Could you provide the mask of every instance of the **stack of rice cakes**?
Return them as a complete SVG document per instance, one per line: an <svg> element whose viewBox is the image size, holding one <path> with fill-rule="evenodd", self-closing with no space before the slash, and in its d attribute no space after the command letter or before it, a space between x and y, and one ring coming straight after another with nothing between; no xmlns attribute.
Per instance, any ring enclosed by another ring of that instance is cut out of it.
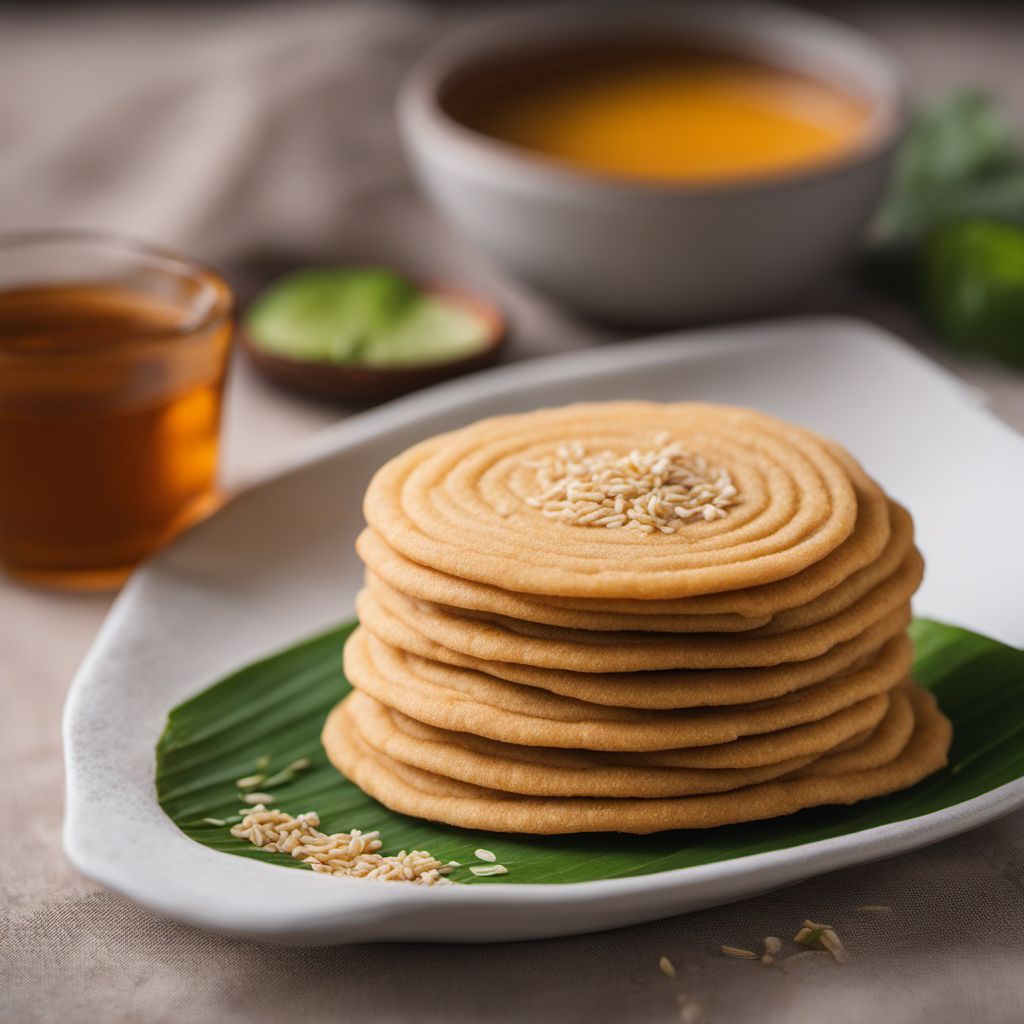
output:
<svg viewBox="0 0 1024 1024"><path fill-rule="evenodd" d="M366 529L356 545L368 571L357 605L361 624L345 647L345 667L355 691L330 713L322 738L331 761L366 792L396 811L474 829L547 834L610 830L638 834L769 818L818 804L849 803L909 786L945 764L952 730L932 698L911 681L910 600L924 573L910 517L837 445L766 415L721 405L623 403L587 404L491 419L416 445L379 470L365 497Z"/></svg>

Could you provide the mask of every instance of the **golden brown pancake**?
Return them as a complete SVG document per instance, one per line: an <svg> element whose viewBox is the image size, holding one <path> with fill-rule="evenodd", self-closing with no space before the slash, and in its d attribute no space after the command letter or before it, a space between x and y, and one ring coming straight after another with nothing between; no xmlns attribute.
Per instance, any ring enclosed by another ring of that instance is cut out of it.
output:
<svg viewBox="0 0 1024 1024"><path fill-rule="evenodd" d="M731 632L768 626L773 616L791 609L801 617L789 620L794 624L808 624L836 613L894 571L913 543L913 523L908 513L894 502L887 502L878 487L858 468L853 482L858 498L858 518L852 535L830 555L795 576L763 587L672 601L622 601L548 598L518 593L456 577L413 562L392 549L375 531L366 528L357 539L356 550L369 569L393 589L416 599L480 614L578 629L677 632ZM794 628L782 619L778 629ZM828 604L821 600L831 593Z"/></svg>
<svg viewBox="0 0 1024 1024"><path fill-rule="evenodd" d="M924 573L910 518L840 445L762 413L717 404L621 402L583 404L488 419L415 445L380 468L363 502L368 526L356 543L368 571L356 604L360 622L344 649L345 670L355 690L329 714L321 737L330 760L370 795L396 811L473 829L544 834L609 831L640 834L764 819L823 804L849 803L909 786L946 763L951 727L930 696L911 682L910 600Z"/></svg>
<svg viewBox="0 0 1024 1024"><path fill-rule="evenodd" d="M851 640L837 645L818 658L769 667L713 670L666 670L647 672L589 673L539 668L506 662L487 661L454 651L430 640L407 623L390 614L366 591L356 600L362 628L387 645L421 657L596 704L626 707L665 709L747 703L779 696L820 682L846 670L875 654L884 643L906 630L911 620L909 604L897 609Z"/></svg>
<svg viewBox="0 0 1024 1024"><path fill-rule="evenodd" d="M344 774L375 799L395 811L462 827L487 831L550 834L610 831L644 834L671 829L702 828L781 816L821 804L848 804L908 787L946 764L952 729L930 694L915 687L910 691L915 719L914 733L902 751L888 764L840 775L787 777L723 793L665 798L529 797L470 784L405 765L374 750L360 734L353 719L345 714L343 703L330 716L322 739L329 758Z"/></svg>
<svg viewBox="0 0 1024 1024"><path fill-rule="evenodd" d="M467 619L439 606L411 600L393 590L370 573L367 577L367 590L390 613L445 648L484 660L579 672L622 672L676 669L711 669L765 667L820 657L837 644L851 639L908 602L923 577L923 559L913 549L894 573L848 607L829 619L785 633L764 636L741 634L684 634L676 635L563 630L558 627L529 626L530 636L487 622ZM357 605L362 618L366 601L361 596Z"/></svg>
<svg viewBox="0 0 1024 1024"><path fill-rule="evenodd" d="M807 431L751 410L695 403L619 402L577 405L489 419L418 444L390 461L374 476L363 504L367 522L393 549L414 562L457 577L521 593L563 597L630 599L678 598L754 587L791 577L835 551L854 531L858 502L847 470L828 444ZM663 434L730 472L740 499L722 518L688 523L679 533L663 534L580 526L548 518L528 502L539 497L536 464L568 442L578 442L591 451L625 452L655 444Z"/></svg>
<svg viewBox="0 0 1024 1024"><path fill-rule="evenodd" d="M913 732L913 714L907 694L899 688L891 694L888 712L876 728L851 750L814 757L810 755L759 767L731 769L678 768L626 763L603 752L519 746L425 725L397 712L358 691L346 699L344 714L352 718L361 736L373 750L403 764L489 788L535 796L664 797L728 791L806 769L821 776L877 766L894 760Z"/></svg>
<svg viewBox="0 0 1024 1024"><path fill-rule="evenodd" d="M866 664L818 685L763 702L725 707L653 711L595 705L512 684L478 673L409 655L389 647L357 629L345 646L345 671L354 687L416 720L441 727L524 745L618 751L648 751L726 743L752 734L771 733L825 718L892 688L906 676L912 656L911 644L905 636L892 639Z"/></svg>

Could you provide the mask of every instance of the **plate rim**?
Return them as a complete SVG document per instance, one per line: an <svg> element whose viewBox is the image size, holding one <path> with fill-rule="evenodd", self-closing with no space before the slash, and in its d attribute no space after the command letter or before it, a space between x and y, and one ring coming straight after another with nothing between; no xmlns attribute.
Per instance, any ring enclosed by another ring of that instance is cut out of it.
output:
<svg viewBox="0 0 1024 1024"><path fill-rule="evenodd" d="M496 886L365 886L358 880L332 879L326 883L313 872L287 871L305 884L337 886L314 912L305 907L302 925L273 909L245 908L229 923L215 900L189 902L129 871L116 859L97 855L90 840L98 835L84 805L82 755L74 727L89 714L85 704L107 649L148 576L160 573L160 553L141 566L115 600L69 688L62 721L65 774L65 808L62 838L66 856L81 873L159 915L217 931L269 941L354 941L407 938L433 910L470 906L479 914L491 909L590 906L598 911L627 897L678 896L714 883L724 891L701 905L720 904L752 895L758 888L738 890L738 883L754 875L765 882L759 888L774 888L822 873L899 854L977 827L1024 805L1024 777L952 806L903 820L777 850L630 877L577 882L518 883L510 879ZM794 327L796 335L814 331L858 334L858 341L908 360L1019 442L1021 436L979 400L977 391L876 324L848 316L798 316L668 333L646 339L578 350L493 368L463 379L447 382L344 419L310 436L239 490L211 519L226 514L234 502L268 486L277 486L304 468L447 406L517 392L533 382L602 377L625 365L635 368L732 357L747 348L779 343L762 338L765 328ZM670 906L653 913L638 902L635 911L587 924L532 928L529 938L576 934L689 911ZM211 859L222 854L196 843L166 818L178 841L204 849ZM415 934L419 941L460 941L459 936ZM156 803L155 783L151 777L134 784L147 786L149 799ZM241 861L261 871L271 865Z"/></svg>

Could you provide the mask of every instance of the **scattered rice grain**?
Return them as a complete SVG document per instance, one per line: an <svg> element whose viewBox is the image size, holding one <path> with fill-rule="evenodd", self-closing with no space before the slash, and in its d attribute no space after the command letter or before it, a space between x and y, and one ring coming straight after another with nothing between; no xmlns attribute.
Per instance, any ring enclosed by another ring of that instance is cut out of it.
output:
<svg viewBox="0 0 1024 1024"><path fill-rule="evenodd" d="M309 865L315 872L343 876L409 882L422 885L454 884L444 876L452 869L437 860L427 851L403 851L393 856L384 856L376 852L383 846L377 831L363 833L359 830L329 835L319 831L320 817L313 811L293 817L279 810L269 810L261 804L248 810L241 822L231 829L231 836L247 840L255 846L270 853L285 853Z"/></svg>
<svg viewBox="0 0 1024 1024"><path fill-rule="evenodd" d="M252 789L259 785L264 781L265 777L263 773L258 773L236 779L235 786L240 789Z"/></svg>
<svg viewBox="0 0 1024 1024"><path fill-rule="evenodd" d="M484 849L477 849L474 855L480 860L486 861L493 864L497 859L497 856L491 851Z"/></svg>
<svg viewBox="0 0 1024 1024"><path fill-rule="evenodd" d="M293 781L295 773L286 768L279 771L268 777L263 780L263 785L269 788L275 788Z"/></svg>
<svg viewBox="0 0 1024 1024"><path fill-rule="evenodd" d="M504 866L499 864L486 864L488 865L470 866L470 872L476 876L483 877L500 875L504 875L508 873L508 869Z"/></svg>
<svg viewBox="0 0 1024 1024"><path fill-rule="evenodd" d="M246 804L253 805L260 805L272 802L274 798L272 794L261 792L249 793L243 796L243 800Z"/></svg>
<svg viewBox="0 0 1024 1024"><path fill-rule="evenodd" d="M720 948L722 953L727 956L738 958L751 959L759 959L758 954L750 950L723 944Z"/></svg>
<svg viewBox="0 0 1024 1024"><path fill-rule="evenodd" d="M820 941L822 945L833 957L837 962L841 963L847 961L847 956L845 948L834 930L830 928L823 930Z"/></svg>
<svg viewBox="0 0 1024 1024"><path fill-rule="evenodd" d="M838 962L844 962L847 958L846 951L835 930L831 925L805 920L802 926L794 936L793 941L799 944L829 953Z"/></svg>
<svg viewBox="0 0 1024 1024"><path fill-rule="evenodd" d="M667 956L661 956L659 960L659 970L665 975L670 978L676 978L677 974L676 969Z"/></svg>

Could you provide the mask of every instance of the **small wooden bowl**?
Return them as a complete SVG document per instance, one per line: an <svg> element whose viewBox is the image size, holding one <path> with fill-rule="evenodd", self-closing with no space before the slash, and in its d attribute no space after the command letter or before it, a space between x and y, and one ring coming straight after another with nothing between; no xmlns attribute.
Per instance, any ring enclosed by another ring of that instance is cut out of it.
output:
<svg viewBox="0 0 1024 1024"><path fill-rule="evenodd" d="M387 400L439 382L485 368L495 363L506 338L505 320L497 305L446 285L428 284L422 286L424 291L460 304L485 321L490 331L485 347L472 355L452 360L398 368L384 368L295 359L261 350L243 331L239 331L239 340L242 348L256 369L271 382L292 391L320 398L352 404L365 405Z"/></svg>

